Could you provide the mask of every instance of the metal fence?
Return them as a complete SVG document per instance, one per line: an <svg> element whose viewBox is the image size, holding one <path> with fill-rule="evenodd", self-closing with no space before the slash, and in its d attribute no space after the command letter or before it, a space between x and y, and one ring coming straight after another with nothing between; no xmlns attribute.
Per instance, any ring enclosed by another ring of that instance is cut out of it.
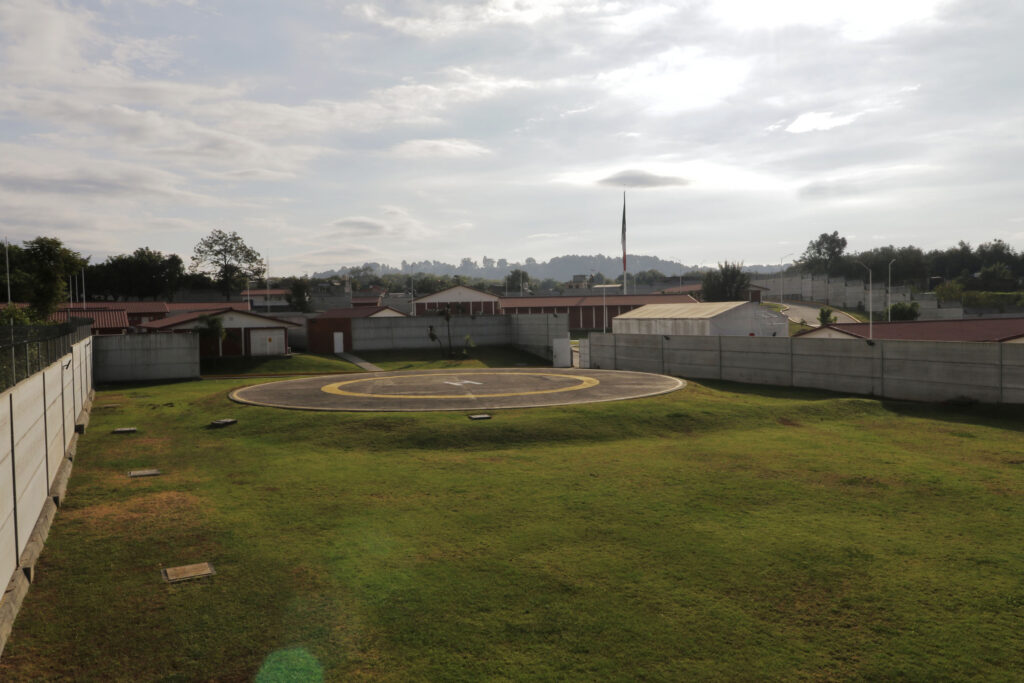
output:
<svg viewBox="0 0 1024 683"><path fill-rule="evenodd" d="M71 318L68 322L52 325L40 325L0 327L0 391L5 390L60 359L71 352L72 345L89 337L92 320L87 318Z"/></svg>

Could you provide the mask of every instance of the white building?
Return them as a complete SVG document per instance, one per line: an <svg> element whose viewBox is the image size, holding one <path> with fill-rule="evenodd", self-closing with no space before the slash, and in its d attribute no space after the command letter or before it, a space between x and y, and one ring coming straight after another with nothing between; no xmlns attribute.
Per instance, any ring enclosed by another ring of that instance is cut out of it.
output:
<svg viewBox="0 0 1024 683"><path fill-rule="evenodd" d="M788 336L788 318L768 307L755 302L732 301L726 302L666 304L648 304L620 315L612 319L612 333L637 334L651 334L683 336Z"/></svg>

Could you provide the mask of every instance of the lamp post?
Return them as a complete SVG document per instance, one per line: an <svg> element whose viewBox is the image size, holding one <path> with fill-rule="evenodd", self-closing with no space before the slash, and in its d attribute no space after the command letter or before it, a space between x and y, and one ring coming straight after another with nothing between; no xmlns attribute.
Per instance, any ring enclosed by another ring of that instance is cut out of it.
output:
<svg viewBox="0 0 1024 683"><path fill-rule="evenodd" d="M603 304L603 320L602 331L606 333L607 331L607 312L606 293L608 288L617 288L623 286L617 283L615 284L607 284L595 285L595 288L602 288Z"/></svg>
<svg viewBox="0 0 1024 683"><path fill-rule="evenodd" d="M868 271L869 277L868 303L869 317L869 339L873 339L873 303L872 299L873 289L873 275L871 269L858 259L856 262L861 265Z"/></svg>
<svg viewBox="0 0 1024 683"><path fill-rule="evenodd" d="M784 263L785 259L793 255L794 255L795 251L785 255L780 258L780 275L779 280L780 280L779 303L782 304L784 299Z"/></svg>
<svg viewBox="0 0 1024 683"><path fill-rule="evenodd" d="M894 258L888 263L888 275L887 298L887 322L891 322L891 298L892 276L892 266L896 259Z"/></svg>

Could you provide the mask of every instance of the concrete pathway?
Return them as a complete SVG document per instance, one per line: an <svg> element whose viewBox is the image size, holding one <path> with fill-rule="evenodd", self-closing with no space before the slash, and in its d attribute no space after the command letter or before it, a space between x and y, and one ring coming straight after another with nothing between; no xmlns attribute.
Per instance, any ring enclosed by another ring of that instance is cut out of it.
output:
<svg viewBox="0 0 1024 683"><path fill-rule="evenodd" d="M819 327L818 317L820 309L825 305L812 302L781 302L784 307L783 313L791 320L798 323L802 321L812 327ZM857 319L843 312L833 309L833 314L837 322L842 323L849 323L858 322Z"/></svg>
<svg viewBox="0 0 1024 683"><path fill-rule="evenodd" d="M334 354L343 359L354 364L363 369L369 371L383 371L381 368L350 353L346 352L342 352Z"/></svg>

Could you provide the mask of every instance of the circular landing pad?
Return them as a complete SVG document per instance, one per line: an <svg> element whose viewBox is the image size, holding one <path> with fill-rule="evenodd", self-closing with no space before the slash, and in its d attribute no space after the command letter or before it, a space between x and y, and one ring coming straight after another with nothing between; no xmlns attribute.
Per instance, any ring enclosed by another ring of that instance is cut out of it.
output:
<svg viewBox="0 0 1024 683"><path fill-rule="evenodd" d="M632 399L671 392L684 386L686 382L670 376L626 371L537 368L433 370L334 375L266 383L242 388L231 393L229 398L240 403L281 408L328 411L430 411L523 408Z"/></svg>

